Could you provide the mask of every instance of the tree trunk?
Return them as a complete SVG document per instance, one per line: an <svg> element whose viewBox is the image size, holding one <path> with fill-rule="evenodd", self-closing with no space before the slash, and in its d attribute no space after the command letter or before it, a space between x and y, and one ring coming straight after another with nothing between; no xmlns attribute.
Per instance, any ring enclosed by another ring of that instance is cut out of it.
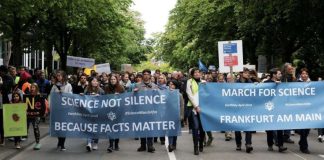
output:
<svg viewBox="0 0 324 160"><path fill-rule="evenodd" d="M12 64L14 66L21 66L22 64L22 54L21 37L21 29L20 20L17 16L16 18L16 14L14 13L14 20L13 24L14 24L12 29L13 29L12 49L12 52L10 60L10 64Z"/></svg>

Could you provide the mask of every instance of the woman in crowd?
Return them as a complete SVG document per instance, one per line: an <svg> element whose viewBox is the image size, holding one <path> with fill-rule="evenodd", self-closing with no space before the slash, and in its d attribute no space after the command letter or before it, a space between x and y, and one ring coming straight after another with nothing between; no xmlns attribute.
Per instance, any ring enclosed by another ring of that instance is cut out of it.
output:
<svg viewBox="0 0 324 160"><path fill-rule="evenodd" d="M191 109L191 112L189 116L192 120L188 122L191 123L192 128L192 132L194 148L194 154L199 156L199 152L203 152L203 145L205 136L205 132L203 129L200 118L200 107L198 103L198 99L199 83L201 83L201 74L199 69L197 68L193 68L190 73L192 78L187 81L186 93L187 93L189 100L187 106L190 111Z"/></svg>
<svg viewBox="0 0 324 160"><path fill-rule="evenodd" d="M91 77L90 76L88 85L85 89L84 94L87 95L97 96L100 95L104 95L105 92L104 91L100 86L98 81L96 77ZM99 139L95 138L88 138L87 143L87 144L86 148L88 152L91 152L93 150L97 150L98 148L98 143Z"/></svg>
<svg viewBox="0 0 324 160"><path fill-rule="evenodd" d="M125 90L122 85L121 86L118 80L117 76L112 74L111 76L110 74L109 82L108 84L105 88L105 93L108 94L119 94L125 92ZM107 149L107 150L110 154L113 150L113 149L117 151L120 149L119 146L119 139L109 139L109 145Z"/></svg>
<svg viewBox="0 0 324 160"><path fill-rule="evenodd" d="M17 92L13 92L12 95L11 103L23 103L22 97L21 93ZM16 149L20 149L21 148L20 141L21 143L21 138L20 136L16 136L12 138L14 138L14 144Z"/></svg>
<svg viewBox="0 0 324 160"><path fill-rule="evenodd" d="M65 72L61 70L57 72L55 78L55 83L52 88L50 93L55 93L53 92L62 93L71 93L72 95L72 86L67 81L67 76ZM57 148L61 150L61 151L65 151L66 150L65 146L65 142L66 138L64 137L58 137L58 141Z"/></svg>
<svg viewBox="0 0 324 160"><path fill-rule="evenodd" d="M36 103L28 103L28 101L26 101L27 105L35 105L33 106L28 106L30 107L37 108L41 108L39 113L37 114L28 114L28 111L27 114L27 129L29 128L30 122L33 126L34 134L36 143L34 147L34 150L38 150L41 148L40 139L40 131L39 126L41 118L42 117L45 115L46 109L46 100L44 96L43 98L40 94L38 86L36 83L32 83L30 87L30 97L27 98L31 98L30 101L36 101ZM32 99L34 100L31 100Z"/></svg>
<svg viewBox="0 0 324 160"><path fill-rule="evenodd" d="M171 152L174 150L176 150L177 142L177 136L169 136L168 139L169 140L168 151ZM179 91L180 107L180 120L183 120L184 114L184 100L182 95ZM172 80L168 82L168 86L171 92L172 91L173 91L177 89L180 89L180 87L179 83L175 80Z"/></svg>
<svg viewBox="0 0 324 160"><path fill-rule="evenodd" d="M300 139L299 143L300 149L301 152L306 154L310 154L310 151L308 149L308 143L307 138L309 134L310 130L311 129L300 129L301 130L298 130L299 135L300 133ZM300 79L299 77L298 82L309 82L311 81L309 77L308 69L304 68L302 68L300 72Z"/></svg>

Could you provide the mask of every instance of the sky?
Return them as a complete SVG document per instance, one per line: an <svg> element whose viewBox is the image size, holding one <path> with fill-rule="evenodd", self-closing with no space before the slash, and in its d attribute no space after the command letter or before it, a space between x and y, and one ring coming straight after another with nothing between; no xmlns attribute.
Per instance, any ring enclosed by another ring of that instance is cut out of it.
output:
<svg viewBox="0 0 324 160"><path fill-rule="evenodd" d="M145 34L145 38L150 38L152 34L152 33L159 32L163 32L164 28L168 21L169 13L175 6L177 0L133 0L134 4L132 7L132 9L141 13L141 19L145 21L144 27L146 31Z"/></svg>

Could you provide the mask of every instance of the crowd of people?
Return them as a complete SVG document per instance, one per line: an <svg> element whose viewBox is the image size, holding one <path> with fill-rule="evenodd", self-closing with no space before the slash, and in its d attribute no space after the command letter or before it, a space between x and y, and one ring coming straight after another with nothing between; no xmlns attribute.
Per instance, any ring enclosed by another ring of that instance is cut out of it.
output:
<svg viewBox="0 0 324 160"><path fill-rule="evenodd" d="M242 72L234 74L229 73L227 74L220 73L216 70L212 70L205 73L201 72L198 68L193 68L186 74L179 71L175 71L171 73L163 72L156 70L152 74L151 70L147 69L137 73L120 72L104 73L97 73L93 70L89 75L85 74L82 70L78 70L76 74L67 74L61 70L49 75L47 80L44 71L38 69L31 73L24 67L20 67L18 71L14 66L0 66L0 88L2 96L2 103L22 103L24 95L39 96L43 98L42 107L47 108L45 113L37 115L27 115L28 128L31 123L33 126L35 139L36 141L34 149L37 150L41 149L39 125L49 113L49 108L47 100L49 95L54 92L79 94L84 95L120 94L126 92L135 92L149 90L173 90L178 89L180 92L180 114L182 127L187 125L192 135L194 154L197 155L204 150L204 147L212 145L213 140L213 136L211 131L205 132L201 124L200 115L201 109L195 97L198 93L200 83L208 83L212 82L219 83L277 83L300 82L306 82L310 81L307 68L301 69L298 75L294 73L294 68L291 64L287 63L281 69L277 68L272 69L266 74L259 78L256 71L245 68ZM273 151L273 146L278 146L278 151L283 152L287 150L283 143L295 143L290 138L291 130L278 130L276 131L266 131L268 150ZM140 146L136 151L141 152L146 151L151 152L155 151L154 145L159 139L161 144L165 144L165 137L140 137ZM307 139L310 129L303 129L295 131L300 135L299 147L301 152L309 154ZM252 141L253 131L245 131L245 150L248 154L253 150ZM98 145L99 139L94 139L90 137L86 141L85 150L89 152L93 150L98 150ZM109 143L107 146L107 153L120 150L119 139L109 139ZM233 131L235 136L236 150L242 150L242 138L241 131ZM177 149L177 137L168 137L169 143L168 149L170 153ZM1 108L0 113L0 144L4 145L5 141L3 132L3 112ZM58 137L57 148L62 151L66 151L65 144L65 137ZM13 137L14 144L17 149L21 148L20 143L24 137ZM321 143L324 140L323 129L318 129L318 139ZM232 131L225 131L225 140L229 142L232 138Z"/></svg>

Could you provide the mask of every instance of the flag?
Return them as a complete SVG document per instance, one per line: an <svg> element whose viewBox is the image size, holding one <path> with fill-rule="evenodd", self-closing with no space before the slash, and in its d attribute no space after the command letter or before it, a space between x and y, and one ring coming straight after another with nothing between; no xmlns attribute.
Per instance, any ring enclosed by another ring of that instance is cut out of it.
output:
<svg viewBox="0 0 324 160"><path fill-rule="evenodd" d="M199 59L198 63L199 69L200 70L204 72L208 72L208 70L206 66L202 63L200 59Z"/></svg>

